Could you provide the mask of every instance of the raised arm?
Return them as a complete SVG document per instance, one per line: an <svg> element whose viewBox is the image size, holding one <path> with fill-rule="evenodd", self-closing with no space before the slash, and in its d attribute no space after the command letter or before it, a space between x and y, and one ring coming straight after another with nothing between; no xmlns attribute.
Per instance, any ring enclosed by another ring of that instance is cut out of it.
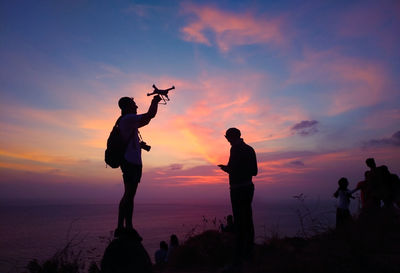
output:
<svg viewBox="0 0 400 273"><path fill-rule="evenodd" d="M154 96L152 100L149 108L147 113L142 114L138 126L138 128L142 127L146 125L150 122L150 120L156 116L158 109L158 103L159 103L161 99L159 95L155 96Z"/></svg>

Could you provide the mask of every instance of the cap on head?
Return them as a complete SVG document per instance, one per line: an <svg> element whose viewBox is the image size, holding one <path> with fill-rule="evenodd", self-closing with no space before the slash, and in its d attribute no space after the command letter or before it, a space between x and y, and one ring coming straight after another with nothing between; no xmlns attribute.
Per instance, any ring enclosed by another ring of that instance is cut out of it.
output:
<svg viewBox="0 0 400 273"><path fill-rule="evenodd" d="M128 97L121 97L118 102L118 104L121 110L125 110L129 108L132 103L133 99L134 98Z"/></svg>
<svg viewBox="0 0 400 273"><path fill-rule="evenodd" d="M240 138L241 134L240 130L236 128L229 128L226 132L225 136L228 138Z"/></svg>

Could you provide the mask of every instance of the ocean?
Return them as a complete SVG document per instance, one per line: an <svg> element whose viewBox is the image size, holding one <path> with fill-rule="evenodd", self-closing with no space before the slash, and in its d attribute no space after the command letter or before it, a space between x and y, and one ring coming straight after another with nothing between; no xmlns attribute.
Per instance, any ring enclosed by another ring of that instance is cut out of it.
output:
<svg viewBox="0 0 400 273"><path fill-rule="evenodd" d="M91 204L87 205L47 205L25 206L0 206L0 272L23 272L25 267L30 260L35 259L42 261L50 257L71 242L73 252L81 251L81 257L86 261L94 261L99 262L116 226L118 208L117 204ZM189 236L210 229L218 229L220 223L225 222L224 217L231 213L230 204L140 204L135 204L133 222L134 226L143 239L143 244L153 260L154 254L158 248L160 241L164 240L168 243L171 234L176 234L181 242L185 241ZM253 203L253 215L255 227L256 241L260 243L272 235L287 236L294 236L301 232L300 218L306 220L303 227L309 229L312 221L307 214L309 210L311 216L318 220L318 224L323 228L334 226L335 213L334 202L312 202L305 204L297 200L291 200L286 202Z"/></svg>

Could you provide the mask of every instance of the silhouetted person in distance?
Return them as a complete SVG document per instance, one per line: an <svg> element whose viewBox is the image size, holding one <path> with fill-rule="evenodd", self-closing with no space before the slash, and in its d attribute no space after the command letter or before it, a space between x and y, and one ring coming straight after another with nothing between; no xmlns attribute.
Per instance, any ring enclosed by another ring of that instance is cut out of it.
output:
<svg viewBox="0 0 400 273"><path fill-rule="evenodd" d="M354 199L352 195L352 193L357 190L351 191L348 188L349 183L347 179L343 177L339 179L338 183L339 187L335 193L334 192L334 197L339 199L338 200L338 204L336 214L336 229L342 229L346 227L350 224L352 219L349 208L351 198Z"/></svg>
<svg viewBox="0 0 400 273"><path fill-rule="evenodd" d="M382 187L381 194L381 198L383 202L383 207L389 209L393 208L394 203L395 199L395 191L394 186L392 182L392 175L389 171L387 165L383 165L379 167L380 169L381 189Z"/></svg>
<svg viewBox="0 0 400 273"><path fill-rule="evenodd" d="M239 263L243 258L252 256L252 254L254 243L254 229L252 213L252 203L254 192L254 185L252 181L252 177L257 175L258 171L257 165L256 154L253 148L245 143L241 137L241 133L239 129L235 128L229 128L226 132L225 136L227 140L231 145L229 161L227 165L218 165L221 169L229 174L230 195L235 229L236 238L235 263Z"/></svg>
<svg viewBox="0 0 400 273"><path fill-rule="evenodd" d="M138 107L133 99L129 97L121 97L118 103L121 110L121 116L117 122L119 126L122 137L128 143L121 167L124 184L124 194L119 204L118 225L114 235L117 237L121 235L124 231L128 232L133 230L132 219L134 204L134 199L138 185L142 175L142 164L140 138L138 134L138 129L148 124L152 118L156 116L158 108L158 104L161 99L159 96L154 96L147 113L137 115Z"/></svg>
<svg viewBox="0 0 400 273"><path fill-rule="evenodd" d="M168 250L168 246L166 242L165 241L161 241L160 244L160 249L155 252L155 261L157 265L162 265L166 263L167 261Z"/></svg>
<svg viewBox="0 0 400 273"><path fill-rule="evenodd" d="M385 208L392 208L394 200L395 199L393 186L391 182L391 175L386 165L384 165L377 167L374 158L369 158L366 160L366 164L370 169L368 176L367 185L368 183L371 191L371 201L374 207L380 208L381 202L382 200Z"/></svg>
<svg viewBox="0 0 400 273"><path fill-rule="evenodd" d="M169 258L176 249L177 248L179 247L179 241L177 235L173 234L170 237L170 243L168 248L168 252L167 259Z"/></svg>
<svg viewBox="0 0 400 273"><path fill-rule="evenodd" d="M364 174L364 180L357 183L356 189L353 191L355 192L359 190L360 190L360 195L361 207L363 211L367 206L368 204L368 186L367 184L369 172L367 170Z"/></svg>
<svg viewBox="0 0 400 273"><path fill-rule="evenodd" d="M397 206L399 209L400 207L400 178L395 174L391 174L391 182L393 186L394 202Z"/></svg>

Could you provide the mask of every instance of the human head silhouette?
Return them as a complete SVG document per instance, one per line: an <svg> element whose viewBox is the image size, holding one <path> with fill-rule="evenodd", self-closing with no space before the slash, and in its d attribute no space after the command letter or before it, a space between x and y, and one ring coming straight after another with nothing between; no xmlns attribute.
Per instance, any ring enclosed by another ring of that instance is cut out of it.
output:
<svg viewBox="0 0 400 273"><path fill-rule="evenodd" d="M230 144L234 144L235 143L240 139L241 135L241 133L239 129L235 128L230 128L226 130L225 136L226 138Z"/></svg>
<svg viewBox="0 0 400 273"><path fill-rule="evenodd" d="M347 189L347 188L349 184L348 180L346 179L348 178L343 177L341 178L340 178L338 182L340 190L341 189Z"/></svg>
<svg viewBox="0 0 400 273"><path fill-rule="evenodd" d="M172 234L170 238L170 245L173 246L177 246L179 245L179 241L177 236L174 234Z"/></svg>
<svg viewBox="0 0 400 273"><path fill-rule="evenodd" d="M167 250L168 250L168 245L165 241L161 241L160 244L160 249Z"/></svg>
<svg viewBox="0 0 400 273"><path fill-rule="evenodd" d="M129 97L121 97L118 102L119 107L121 110L121 114L123 115L131 113L137 114L137 108L138 108L133 98Z"/></svg>
<svg viewBox="0 0 400 273"><path fill-rule="evenodd" d="M374 169L376 168L376 164L374 158L367 158L366 160L366 164L369 168Z"/></svg>

